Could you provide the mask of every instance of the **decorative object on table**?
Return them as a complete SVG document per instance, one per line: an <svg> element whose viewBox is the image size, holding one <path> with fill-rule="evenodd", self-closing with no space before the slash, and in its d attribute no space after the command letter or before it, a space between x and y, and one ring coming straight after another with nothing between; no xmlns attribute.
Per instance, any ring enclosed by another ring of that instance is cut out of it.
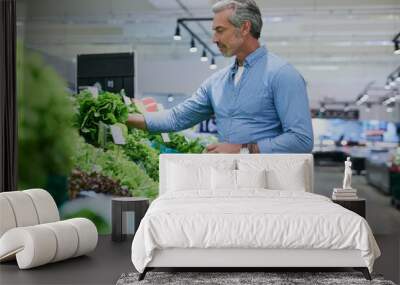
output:
<svg viewBox="0 0 400 285"><path fill-rule="evenodd" d="M122 241L126 239L126 235L129 234L134 235L137 229L149 206L150 199L146 198L136 197L116 197L112 199L112 241ZM133 230L129 229L133 226Z"/></svg>
<svg viewBox="0 0 400 285"><path fill-rule="evenodd" d="M138 282L138 277L139 273L123 273L118 280L116 285L132 285L155 284L159 285L192 284L214 284L212 285L239 284L243 285L258 284L272 285L279 284L324 284L328 285L345 284L361 285L362 284L391 285L396 285L392 281L384 279L382 275L372 274L373 282L365 280L360 272L149 272L147 278Z"/></svg>
<svg viewBox="0 0 400 285"><path fill-rule="evenodd" d="M345 169L343 183L343 189L352 189L351 185L352 173L352 168L351 170L352 162L350 161L350 157L347 157L347 159L345 162Z"/></svg>
<svg viewBox="0 0 400 285"><path fill-rule="evenodd" d="M332 195L332 199L346 200L354 200L358 199L357 192L357 190L355 189L350 189L334 188L333 194Z"/></svg>
<svg viewBox="0 0 400 285"><path fill-rule="evenodd" d="M332 201L337 204L338 204L347 209L354 212L361 216L361 217L366 218L366 200L362 198L359 198L355 199L348 200L344 199L333 199Z"/></svg>
<svg viewBox="0 0 400 285"><path fill-rule="evenodd" d="M357 200L358 198L357 193L357 189L352 188L351 184L352 176L352 163L349 156L345 162L345 168L343 182L342 188L334 188L334 190L332 194L332 199L335 200Z"/></svg>
<svg viewBox="0 0 400 285"><path fill-rule="evenodd" d="M98 239L98 233L95 226L90 220L83 218L76 218L60 221L57 207L54 200L48 192L42 189L29 189L31 190L6 192L0 193L0 206L1 212L0 235L0 262L16 259L20 269L27 269L62 260L83 255L94 250L96 247Z"/></svg>

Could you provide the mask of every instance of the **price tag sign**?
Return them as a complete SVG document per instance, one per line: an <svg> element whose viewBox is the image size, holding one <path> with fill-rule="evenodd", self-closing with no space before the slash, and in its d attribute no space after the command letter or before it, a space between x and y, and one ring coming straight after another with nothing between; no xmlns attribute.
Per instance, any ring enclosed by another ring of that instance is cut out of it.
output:
<svg viewBox="0 0 400 285"><path fill-rule="evenodd" d="M124 94L123 96L123 100L126 106L130 106L132 103L132 102L129 97L125 96Z"/></svg>
<svg viewBox="0 0 400 285"><path fill-rule="evenodd" d="M122 145L126 144L126 142L121 129L119 126L115 125L111 125L110 127L111 133L114 143L118 145Z"/></svg>
<svg viewBox="0 0 400 285"><path fill-rule="evenodd" d="M167 143L171 141L169 136L168 133L161 133L162 138L165 143Z"/></svg>
<svg viewBox="0 0 400 285"><path fill-rule="evenodd" d="M91 87L88 87L89 92L91 93L94 98L97 98L98 96L98 89L99 88L95 87L89 86Z"/></svg>

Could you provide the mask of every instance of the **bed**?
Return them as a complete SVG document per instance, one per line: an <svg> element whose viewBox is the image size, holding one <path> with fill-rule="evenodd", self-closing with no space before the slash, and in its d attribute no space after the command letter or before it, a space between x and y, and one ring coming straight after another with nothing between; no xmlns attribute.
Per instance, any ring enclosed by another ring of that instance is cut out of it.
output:
<svg viewBox="0 0 400 285"><path fill-rule="evenodd" d="M143 279L147 271L155 268L188 267L232 267L240 269L259 267L351 267L363 272L365 278L370 280L374 261L381 254L366 220L360 216L332 202L329 198L313 193L313 156L309 154L160 154L160 180L159 197L154 200L138 228L132 244L132 262L140 274L139 279Z"/></svg>

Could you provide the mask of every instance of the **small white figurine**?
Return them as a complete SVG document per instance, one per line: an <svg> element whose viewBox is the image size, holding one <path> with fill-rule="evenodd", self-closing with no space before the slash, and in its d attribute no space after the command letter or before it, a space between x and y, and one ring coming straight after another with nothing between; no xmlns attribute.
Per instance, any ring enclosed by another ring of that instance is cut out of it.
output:
<svg viewBox="0 0 400 285"><path fill-rule="evenodd" d="M345 167L343 183L343 189L352 189L351 185L352 173L352 168L351 170L352 162L350 161L350 157L347 157L347 159L345 162Z"/></svg>

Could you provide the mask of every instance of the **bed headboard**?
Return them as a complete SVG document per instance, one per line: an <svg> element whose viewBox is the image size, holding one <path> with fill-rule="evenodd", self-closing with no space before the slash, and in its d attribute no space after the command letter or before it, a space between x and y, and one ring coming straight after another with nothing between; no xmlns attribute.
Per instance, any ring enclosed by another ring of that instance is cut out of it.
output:
<svg viewBox="0 0 400 285"><path fill-rule="evenodd" d="M165 187L167 179L167 163L170 161L182 161L197 162L201 163L202 161L206 164L213 165L219 160L223 159L224 161L228 160L237 161L241 159L246 160L253 159L265 161L267 164L282 163L289 165L293 163L293 161L300 162L304 162L305 169L306 189L307 192L313 192L314 184L314 163L312 154L160 154L159 159L159 194L163 194L166 190Z"/></svg>

